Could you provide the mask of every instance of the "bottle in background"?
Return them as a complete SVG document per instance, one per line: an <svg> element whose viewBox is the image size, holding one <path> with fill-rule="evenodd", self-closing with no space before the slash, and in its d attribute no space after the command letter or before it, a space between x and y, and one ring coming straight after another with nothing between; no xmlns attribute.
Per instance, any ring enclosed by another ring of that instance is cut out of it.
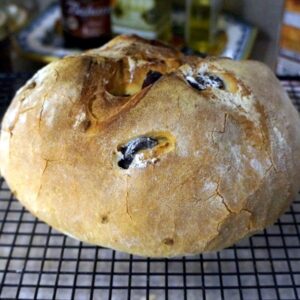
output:
<svg viewBox="0 0 300 300"><path fill-rule="evenodd" d="M157 39L165 41L170 41L172 36L171 19L171 0L116 0L113 11L113 31L117 34L136 34L142 37L150 39Z"/></svg>
<svg viewBox="0 0 300 300"><path fill-rule="evenodd" d="M185 46L185 38L186 18L186 1L182 0L172 0L172 28L173 38L172 43L174 46L181 47Z"/></svg>
<svg viewBox="0 0 300 300"><path fill-rule="evenodd" d="M63 26L63 30L66 46L68 47L85 49L99 47L108 41L111 37L111 22L110 17L111 11L110 4L110 0L60 0L62 13Z"/></svg>
<svg viewBox="0 0 300 300"><path fill-rule="evenodd" d="M9 29L8 24L8 18L4 11L0 11L0 73L3 72L8 72L12 71L11 66L11 61L10 52L11 52L10 45L11 47Z"/></svg>
<svg viewBox="0 0 300 300"><path fill-rule="evenodd" d="M205 53L211 52L212 47L213 48L216 41L218 21L218 17L220 10L222 2L221 0L187 0L187 10L188 20L186 28L186 37L188 46L192 48L197 51Z"/></svg>

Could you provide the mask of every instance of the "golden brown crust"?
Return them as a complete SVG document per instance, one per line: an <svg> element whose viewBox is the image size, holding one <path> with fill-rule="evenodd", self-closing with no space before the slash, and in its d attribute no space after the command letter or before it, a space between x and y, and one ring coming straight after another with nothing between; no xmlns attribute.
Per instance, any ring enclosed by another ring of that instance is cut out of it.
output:
<svg viewBox="0 0 300 300"><path fill-rule="evenodd" d="M84 241L136 254L151 256L173 256L221 249L273 223L288 206L300 187L296 175L300 170L300 124L298 114L277 80L268 68L259 63L250 61L236 62L226 59L205 60L185 57L169 47L135 37L120 36L101 48L52 63L41 70L17 93L3 120L0 144L0 160L1 172L22 203L34 214L58 230ZM195 79L198 73L216 76L218 86L197 91ZM152 84L142 87L149 70L161 73L161 77ZM125 149L136 147L135 142L145 142L130 159L126 161Z"/></svg>

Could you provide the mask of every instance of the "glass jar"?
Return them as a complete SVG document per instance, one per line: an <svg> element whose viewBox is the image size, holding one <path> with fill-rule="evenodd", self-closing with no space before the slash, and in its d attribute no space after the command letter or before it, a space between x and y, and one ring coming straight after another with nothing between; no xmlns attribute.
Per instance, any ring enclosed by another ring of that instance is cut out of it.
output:
<svg viewBox="0 0 300 300"><path fill-rule="evenodd" d="M157 39L168 42L171 38L172 29L171 18L171 0L118 0L114 6L112 18L113 22L113 31L117 34L136 34L144 38L153 39Z"/></svg>
<svg viewBox="0 0 300 300"><path fill-rule="evenodd" d="M218 28L218 18L219 14L222 4L222 0L188 0L187 13L188 11L188 19L186 31L187 42L188 46L197 51L205 53L209 53L215 45Z"/></svg>

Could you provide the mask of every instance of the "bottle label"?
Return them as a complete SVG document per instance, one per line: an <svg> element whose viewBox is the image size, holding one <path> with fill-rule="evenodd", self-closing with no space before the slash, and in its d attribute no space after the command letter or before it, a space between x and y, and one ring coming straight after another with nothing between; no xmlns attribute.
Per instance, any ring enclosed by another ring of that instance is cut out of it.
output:
<svg viewBox="0 0 300 300"><path fill-rule="evenodd" d="M75 37L86 39L84 38L96 38L106 34L110 34L110 12L111 12L109 0L91 1L62 0L62 6L63 22L64 30Z"/></svg>

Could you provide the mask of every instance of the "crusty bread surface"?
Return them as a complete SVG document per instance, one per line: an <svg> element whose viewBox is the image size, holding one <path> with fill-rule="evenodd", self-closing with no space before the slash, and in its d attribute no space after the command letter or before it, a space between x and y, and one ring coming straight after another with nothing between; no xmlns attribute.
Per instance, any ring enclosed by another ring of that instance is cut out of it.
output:
<svg viewBox="0 0 300 300"><path fill-rule="evenodd" d="M274 223L290 204L300 187L300 126L299 115L273 73L263 64L252 61L237 62L224 58L200 58L183 54L159 42L149 41L133 36L119 36L101 48L92 50L51 63L35 74L16 94L3 119L0 142L0 166L2 175L15 195L30 212L59 231L86 242L144 256L163 257L192 254L222 249Z"/></svg>

